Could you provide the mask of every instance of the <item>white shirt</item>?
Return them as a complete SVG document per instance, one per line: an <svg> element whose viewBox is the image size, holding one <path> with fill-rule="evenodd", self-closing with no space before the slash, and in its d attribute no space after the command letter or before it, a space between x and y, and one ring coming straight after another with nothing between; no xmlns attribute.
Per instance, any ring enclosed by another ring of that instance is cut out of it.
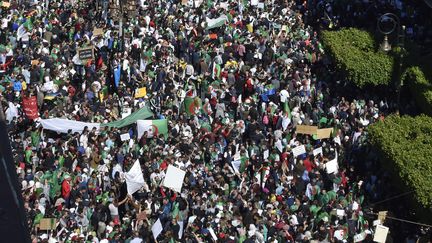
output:
<svg viewBox="0 0 432 243"><path fill-rule="evenodd" d="M116 216L120 215L118 213L118 207L117 207L112 203L110 203L109 206L109 208L111 216Z"/></svg>

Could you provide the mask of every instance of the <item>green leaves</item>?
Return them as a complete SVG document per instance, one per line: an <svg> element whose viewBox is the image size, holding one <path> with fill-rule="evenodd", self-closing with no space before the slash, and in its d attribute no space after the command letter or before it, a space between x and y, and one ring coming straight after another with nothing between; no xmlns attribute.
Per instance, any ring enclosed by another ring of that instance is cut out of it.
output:
<svg viewBox="0 0 432 243"><path fill-rule="evenodd" d="M392 79L394 61L393 57L384 53L378 52L375 51L375 41L372 35L368 32L353 28L349 28L336 31L322 31L322 37L324 46L333 58L336 63L336 66L353 82L359 87L370 85L376 86L379 85L388 85Z"/></svg>
<svg viewBox="0 0 432 243"><path fill-rule="evenodd" d="M383 156L384 167L397 174L401 182L406 186L415 190L415 196L419 203L427 209L432 206L432 172L432 118L424 115L415 117L391 115L384 120L373 125L368 128L368 133L371 144L379 149Z"/></svg>
<svg viewBox="0 0 432 243"><path fill-rule="evenodd" d="M407 69L403 76L405 81L408 85L410 89L412 94L413 94L417 104L422 108L423 112L429 115L432 115L432 85L430 81L426 79L425 75L419 67L415 66L416 67L411 67Z"/></svg>

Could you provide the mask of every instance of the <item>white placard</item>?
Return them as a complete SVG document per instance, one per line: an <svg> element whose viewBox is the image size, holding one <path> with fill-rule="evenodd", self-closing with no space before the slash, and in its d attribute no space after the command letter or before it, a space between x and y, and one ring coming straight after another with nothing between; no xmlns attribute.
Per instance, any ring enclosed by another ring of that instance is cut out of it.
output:
<svg viewBox="0 0 432 243"><path fill-rule="evenodd" d="M156 240L158 236L162 231L163 229L160 219L158 219L152 227L152 232L155 240Z"/></svg>
<svg viewBox="0 0 432 243"><path fill-rule="evenodd" d="M353 240L355 242L360 242L366 239L367 234L364 232L354 235Z"/></svg>
<svg viewBox="0 0 432 243"><path fill-rule="evenodd" d="M121 141L126 141L130 139L130 134L128 133L124 133L126 134L122 134L120 135Z"/></svg>
<svg viewBox="0 0 432 243"><path fill-rule="evenodd" d="M264 9L264 3L261 3L261 2L257 4L257 8Z"/></svg>
<svg viewBox="0 0 432 243"><path fill-rule="evenodd" d="M345 214L345 210L341 209L338 209L336 210L337 216L341 216L342 218Z"/></svg>
<svg viewBox="0 0 432 243"><path fill-rule="evenodd" d="M306 153L305 145L302 145L298 146L292 149L293 156L296 158L298 156Z"/></svg>
<svg viewBox="0 0 432 243"><path fill-rule="evenodd" d="M338 166L337 159L334 159L330 161L325 164L326 170L328 174L330 174L334 173L338 171Z"/></svg>
<svg viewBox="0 0 432 243"><path fill-rule="evenodd" d="M323 151L322 147L320 147L313 150L313 155L316 156L319 154L323 155Z"/></svg>
<svg viewBox="0 0 432 243"><path fill-rule="evenodd" d="M269 150L265 150L263 154L263 157L265 161L269 156Z"/></svg>
<svg viewBox="0 0 432 243"><path fill-rule="evenodd" d="M388 234L389 228L385 226L381 225L377 225L375 231L375 233L373 241L376 242L381 243L385 243Z"/></svg>
<svg viewBox="0 0 432 243"><path fill-rule="evenodd" d="M258 5L259 1L257 0L251 0L250 4L252 5L250 6L254 6Z"/></svg>
<svg viewBox="0 0 432 243"><path fill-rule="evenodd" d="M53 90L54 86L54 82L53 81L49 81L43 84L45 85L43 86L46 91L50 91Z"/></svg>
<svg viewBox="0 0 432 243"><path fill-rule="evenodd" d="M381 220L379 219L373 221L373 226L380 225L381 225Z"/></svg>
<svg viewBox="0 0 432 243"><path fill-rule="evenodd" d="M186 172L174 166L170 165L169 165L165 176L163 185L168 188L180 193L182 188L183 182L185 175Z"/></svg>

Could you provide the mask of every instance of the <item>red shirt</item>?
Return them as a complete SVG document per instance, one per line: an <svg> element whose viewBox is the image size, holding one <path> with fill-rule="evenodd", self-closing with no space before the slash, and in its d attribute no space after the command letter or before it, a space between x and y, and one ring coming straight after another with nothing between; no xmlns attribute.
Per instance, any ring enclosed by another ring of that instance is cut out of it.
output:
<svg viewBox="0 0 432 243"><path fill-rule="evenodd" d="M308 159L305 159L303 162L303 163L305 167L308 172L311 172L314 167L315 167L313 163Z"/></svg>

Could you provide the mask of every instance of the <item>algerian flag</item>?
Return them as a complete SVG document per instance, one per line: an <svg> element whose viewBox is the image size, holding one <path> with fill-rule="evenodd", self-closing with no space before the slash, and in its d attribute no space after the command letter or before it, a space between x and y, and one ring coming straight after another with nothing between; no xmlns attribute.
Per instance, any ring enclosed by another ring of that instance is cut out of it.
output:
<svg viewBox="0 0 432 243"><path fill-rule="evenodd" d="M287 114L289 119L291 119L292 116L291 115L290 106L289 108L288 101L287 101L285 102L284 103L284 110L285 114Z"/></svg>
<svg viewBox="0 0 432 243"><path fill-rule="evenodd" d="M193 115L197 114L202 107L202 100L198 97L193 98L191 97L186 97L184 101L184 105L185 111L188 115Z"/></svg>
<svg viewBox="0 0 432 243"><path fill-rule="evenodd" d="M221 66L218 64L214 63L214 66L212 72L212 78L215 79L219 79L221 74Z"/></svg>
<svg viewBox="0 0 432 243"><path fill-rule="evenodd" d="M206 30L216 28L222 26L228 21L228 17L226 15L222 15L219 17L214 19L206 18L207 26Z"/></svg>
<svg viewBox="0 0 432 243"><path fill-rule="evenodd" d="M129 172L125 173L125 179L126 181L128 194L131 195L142 188L145 184L143 175L139 161L140 160L136 160Z"/></svg>
<svg viewBox="0 0 432 243"><path fill-rule="evenodd" d="M166 136L167 136L168 132L167 120L166 119L163 119L159 120L137 120L137 125L138 139L139 139L143 136L146 131L147 133L147 137L149 138L159 135L157 134L162 134Z"/></svg>
<svg viewBox="0 0 432 243"><path fill-rule="evenodd" d="M25 22L23 24L26 29L31 30L33 29L33 24L31 18L29 18L31 17L27 18Z"/></svg>

